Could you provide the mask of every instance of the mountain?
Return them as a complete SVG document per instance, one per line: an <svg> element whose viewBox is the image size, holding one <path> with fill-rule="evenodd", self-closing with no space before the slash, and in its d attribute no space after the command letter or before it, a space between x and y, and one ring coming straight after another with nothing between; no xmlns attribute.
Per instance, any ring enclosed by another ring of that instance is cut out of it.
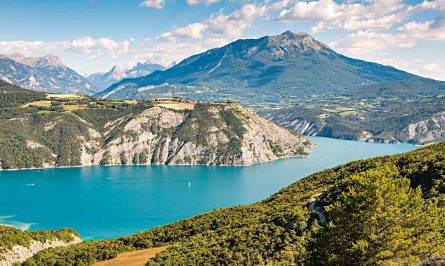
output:
<svg viewBox="0 0 445 266"><path fill-rule="evenodd" d="M437 142L445 138L444 121L445 102L443 100L445 93L445 82L425 78L399 70L393 67L351 58L342 55L305 33L288 32L275 36L267 36L257 39L238 40L223 47L214 49L189 57L178 64L164 71L158 71L140 78L122 80L96 95L97 97L134 99L178 96L207 101L215 101L228 100L240 102L275 122L301 133L314 135L379 142L408 142L422 144Z"/></svg>
<svg viewBox="0 0 445 266"><path fill-rule="evenodd" d="M63 64L62 59L59 57L52 55L48 55L41 57L27 57L17 53L10 55L0 55L0 80L29 89L53 93L85 93L90 94L94 92L88 81L82 76L75 71Z"/></svg>
<svg viewBox="0 0 445 266"><path fill-rule="evenodd" d="M313 145L308 139L282 128L244 108L237 104L225 103L198 103L174 99L169 99L146 101L110 101L97 99L82 95L48 94L21 89L0 81L0 169L42 168L68 166L108 165L125 164L166 164L245 165L249 165L294 156L306 156Z"/></svg>
<svg viewBox="0 0 445 266"><path fill-rule="evenodd" d="M148 75L149 74L158 70L162 70L165 69L162 65L156 64L148 61L144 63L139 62L133 67L125 71L127 78L136 78Z"/></svg>
<svg viewBox="0 0 445 266"><path fill-rule="evenodd" d="M126 76L125 72L119 67L118 66L114 66L110 71L103 73L103 72L91 74L85 78L91 83L93 87L97 89L97 91L100 91L125 78Z"/></svg>
<svg viewBox="0 0 445 266"><path fill-rule="evenodd" d="M445 171L445 142L403 154L356 161L317 173L302 179L264 200L250 205L219 209L167 225L158 227L132 235L115 239L88 241L68 247L44 250L26 261L22 265L91 265L97 262L110 259L127 252L121 257L131 257L131 251L142 250L149 251L158 246L157 255L145 265L442 265L433 263L443 261L439 255L443 253L445 237L443 229L445 182L443 175Z"/></svg>
<svg viewBox="0 0 445 266"><path fill-rule="evenodd" d="M101 91L118 82L125 78L135 78L147 75L155 71L164 69L164 67L160 65L148 62L144 63L138 62L135 66L127 70L123 69L118 66L114 66L111 70L105 73L99 72L101 73L95 73L87 76L87 80L92 84L96 91Z"/></svg>
<svg viewBox="0 0 445 266"><path fill-rule="evenodd" d="M274 36L268 36L257 39L238 40L223 47L210 50L201 54L195 55L164 71L159 71L147 76L123 81L98 94L98 96L103 96L114 90L119 90L112 97L124 98L130 96L138 96L137 89L148 85L177 84L192 86L208 87L222 93L230 94L236 91L247 94L251 92L268 93L268 96L278 96L280 101L286 99L286 93L293 97L304 96L309 93L316 94L337 94L373 84L382 84L386 82L407 80L417 78L427 82L428 80L391 67L349 58L337 53L305 33L293 33L288 31L280 35ZM437 92L436 88L431 88L429 92Z"/></svg>

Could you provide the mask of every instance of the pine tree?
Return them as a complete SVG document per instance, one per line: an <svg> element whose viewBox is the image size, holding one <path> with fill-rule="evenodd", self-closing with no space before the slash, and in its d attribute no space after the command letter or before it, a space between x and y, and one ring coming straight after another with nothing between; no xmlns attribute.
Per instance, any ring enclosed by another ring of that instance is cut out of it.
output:
<svg viewBox="0 0 445 266"><path fill-rule="evenodd" d="M310 246L309 265L411 265L436 254L445 242L442 234L444 214L442 208L437 207L437 200L426 200L422 198L420 187L411 188L409 179L400 176L396 167L388 167L381 170L372 170L352 176L345 184L348 188L338 196L338 200L326 209L330 223L319 230Z"/></svg>

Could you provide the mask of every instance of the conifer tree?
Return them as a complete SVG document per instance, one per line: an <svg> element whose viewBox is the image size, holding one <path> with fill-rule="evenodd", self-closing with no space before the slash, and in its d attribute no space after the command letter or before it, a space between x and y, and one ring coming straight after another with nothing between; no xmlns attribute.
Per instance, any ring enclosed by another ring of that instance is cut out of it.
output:
<svg viewBox="0 0 445 266"><path fill-rule="evenodd" d="M414 189L410 187L410 180L400 176L396 167L387 167L379 170L370 170L353 176L344 184L348 188L339 195L337 201L326 208L330 224L321 228L309 246L310 252L308 264L313 265L412 265L437 253L445 242L442 234L444 213L442 208L437 207L437 200L423 199L420 187Z"/></svg>

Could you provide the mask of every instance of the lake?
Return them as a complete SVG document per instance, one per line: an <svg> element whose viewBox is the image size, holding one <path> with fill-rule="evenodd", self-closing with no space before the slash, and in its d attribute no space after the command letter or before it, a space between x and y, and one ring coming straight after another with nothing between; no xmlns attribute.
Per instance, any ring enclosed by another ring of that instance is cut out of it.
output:
<svg viewBox="0 0 445 266"><path fill-rule="evenodd" d="M218 208L251 203L266 198L288 185L312 173L354 160L406 152L418 147L405 144L376 144L316 137L310 137L317 145L308 157L285 159L263 164L246 167L180 166L122 166L70 168L37 170L0 171L0 224L6 224L25 229L49 229L74 228L86 239L101 239L127 235L157 226L166 224Z"/></svg>

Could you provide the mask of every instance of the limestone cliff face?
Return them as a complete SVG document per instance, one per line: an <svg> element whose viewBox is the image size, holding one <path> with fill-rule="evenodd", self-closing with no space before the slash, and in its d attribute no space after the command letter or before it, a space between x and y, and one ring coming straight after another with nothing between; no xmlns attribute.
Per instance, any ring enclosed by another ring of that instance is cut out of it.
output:
<svg viewBox="0 0 445 266"><path fill-rule="evenodd" d="M398 134L398 138L404 141L412 142L424 145L425 144L435 143L439 140L445 139L445 112L435 113L431 118L409 124L407 127L406 127Z"/></svg>
<svg viewBox="0 0 445 266"><path fill-rule="evenodd" d="M184 111L173 110L159 106L152 107L135 116L129 117L105 126L103 136L98 132L91 131L91 140L84 142L82 150L82 165L144 164L167 164L171 165L184 164L227 165L250 165L286 157L307 155L313 144L305 138L292 133L260 117L236 104L207 104L203 105L196 105L194 110Z"/></svg>
<svg viewBox="0 0 445 266"><path fill-rule="evenodd" d="M197 164L212 165L245 166L287 157L308 155L313 144L303 136L291 132L259 116L237 104L223 103L206 104L185 102L165 101L137 105L122 112L114 110L106 110L107 113L100 109L61 113L52 117L47 116L45 122L31 123L31 119L9 122L25 131L29 139L24 140L23 149L29 149L29 154L38 154L42 162L37 161L32 167L86 166L95 165L144 164L193 165ZM0 161L0 169L14 169L6 158Z"/></svg>
<svg viewBox="0 0 445 266"><path fill-rule="evenodd" d="M269 117L280 125L297 133L312 136L318 136L340 138L362 141L380 143L401 143L405 142L414 144L425 145L439 142L445 140L445 112L440 112L438 113L432 114L430 118L415 122L408 123L400 128L389 131L383 131L376 134L371 133L369 130L365 129L361 131L357 128L351 129L348 130L349 134L343 135L335 135L335 126L327 124L322 120L317 122L307 121L303 119L296 119L292 120L285 117Z"/></svg>
<svg viewBox="0 0 445 266"><path fill-rule="evenodd" d="M28 246L15 246L11 249L0 255L0 266L9 266L18 263L22 262L31 257L38 252L48 248L64 246L68 246L74 244L80 243L82 240L80 237L73 235L73 241L66 242L56 238L52 239L45 242L36 241L32 241Z"/></svg>
<svg viewBox="0 0 445 266"><path fill-rule="evenodd" d="M296 120L289 121L285 121L279 124L282 126L300 134L308 135L311 136L315 136L319 134L320 133L320 129L318 128L314 122L310 122L305 120L294 119Z"/></svg>

